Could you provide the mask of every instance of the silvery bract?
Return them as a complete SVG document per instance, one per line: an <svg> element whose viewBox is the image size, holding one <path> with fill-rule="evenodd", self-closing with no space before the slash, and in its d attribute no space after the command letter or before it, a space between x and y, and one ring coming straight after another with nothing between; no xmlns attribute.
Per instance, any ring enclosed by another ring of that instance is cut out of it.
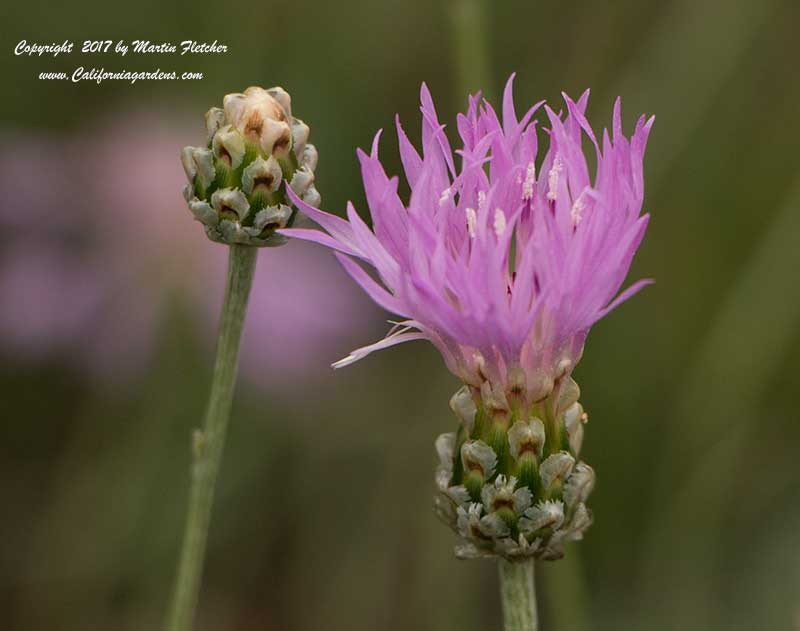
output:
<svg viewBox="0 0 800 631"><path fill-rule="evenodd" d="M564 542L581 539L593 520L585 503L594 485L595 475L591 467L579 460L580 447L574 441L576 423L582 429L587 417L580 407L580 417L574 420L578 387L570 377L558 381L553 395L530 406L522 406L518 400L504 409L487 405L482 393L475 389L463 389L454 396L451 405L460 421L458 431L440 436L436 442L439 463L435 478L438 491L435 507L440 518L467 542L456 548L456 554L463 558L498 556L511 560L528 557L555 559L562 557ZM470 418L464 419L463 409L474 410Z"/></svg>

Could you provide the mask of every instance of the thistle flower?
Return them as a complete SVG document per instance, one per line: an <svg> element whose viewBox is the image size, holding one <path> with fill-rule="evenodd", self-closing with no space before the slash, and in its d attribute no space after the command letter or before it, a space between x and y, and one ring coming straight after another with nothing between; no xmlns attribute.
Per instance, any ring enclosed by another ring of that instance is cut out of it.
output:
<svg viewBox="0 0 800 631"><path fill-rule="evenodd" d="M461 430L440 442L439 512L454 529L472 542L463 555L499 554L507 558L525 554L557 559L562 541L580 538L591 519L583 502L595 481L589 465L577 462L586 417L578 401L578 387L569 377L580 358L590 327L650 281L639 281L619 293L649 220L641 215L643 196L642 158L653 118L640 117L630 140L623 135L620 102L615 102L611 133L605 130L599 140L585 117L588 90L575 102L565 94L566 116L544 105L549 146L541 159L535 115L545 103L537 103L518 121L512 98L513 74L504 91L501 121L490 104L471 96L467 113L456 119L462 146L454 155L425 84L421 89L422 156L396 121L401 158L411 193L407 204L398 196L398 177L388 177L378 157L379 131L368 154L358 151L373 227L372 231L348 203L347 221L313 208L289 193L300 209L326 230L290 229L279 233L316 242L333 249L344 268L377 304L403 318L384 340L356 350L333 366L346 366L379 349L416 339L428 339L440 351L448 367L467 387L452 404L461 421ZM506 530L472 526L492 522L492 508L480 500L501 478L504 494L523 487L530 491L530 507L513 502L502 507ZM583 135L590 140L597 166L593 178L582 148ZM377 281L358 263L374 267Z"/></svg>
<svg viewBox="0 0 800 631"><path fill-rule="evenodd" d="M181 159L189 183L183 192L192 213L204 225L209 238L218 242L262 246L282 245L287 239L275 233L276 229L292 225L296 213L287 200L285 191L290 188L309 205L316 206L322 201L314 183L318 155L314 146L308 143L309 127L303 121L292 116L291 99L288 93L278 86L268 90L252 86L243 93L227 94L223 100L223 108L210 108L205 117L208 135L206 147L183 147Z"/></svg>

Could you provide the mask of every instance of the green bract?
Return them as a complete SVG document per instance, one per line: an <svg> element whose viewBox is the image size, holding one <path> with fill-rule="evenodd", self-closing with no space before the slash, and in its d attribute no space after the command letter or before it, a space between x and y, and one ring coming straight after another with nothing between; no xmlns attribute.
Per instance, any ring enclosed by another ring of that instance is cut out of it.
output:
<svg viewBox="0 0 800 631"><path fill-rule="evenodd" d="M290 95L280 87L267 90L252 86L243 93L227 94L223 100L223 108L212 108L206 113L207 143L205 147L185 147L180 155L189 182L183 193L195 218L203 224L209 238L217 242L258 246L275 246L284 244L287 239L274 231L293 225L296 212L286 194L287 185L309 205L318 206L321 198L314 184L317 155L315 147L307 142L310 129L304 122L292 116Z"/></svg>
<svg viewBox="0 0 800 631"><path fill-rule="evenodd" d="M578 459L587 417L579 401L579 388L571 378L562 379L549 397L531 406L509 400L504 393L493 392L487 381L482 389L463 387L451 398L451 407L461 422L458 432L441 435L435 442L440 461L436 475L437 488L436 509L441 519L466 541L455 549L457 556L464 558L499 556L512 561L524 558L559 559L563 554L563 542L582 538L592 519L585 502L594 485L595 477L593 469Z"/></svg>

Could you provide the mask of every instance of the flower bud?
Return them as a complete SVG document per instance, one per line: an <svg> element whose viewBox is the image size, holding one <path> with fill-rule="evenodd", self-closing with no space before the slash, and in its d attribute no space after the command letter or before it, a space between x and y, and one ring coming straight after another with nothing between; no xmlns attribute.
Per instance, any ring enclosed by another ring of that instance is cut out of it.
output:
<svg viewBox="0 0 800 631"><path fill-rule="evenodd" d="M213 241L258 246L276 246L287 242L286 237L276 234L276 230L292 226L297 213L286 193L287 185L309 205L318 206L322 199L315 185L315 174L318 158L316 148L308 142L310 130L306 123L292 117L291 98L286 91L278 87L267 90L253 86L243 92L224 96L222 108L213 107L204 115L207 134L206 147L185 147L181 153L181 159L189 184L184 191L184 195L195 218L204 225L207 234Z"/></svg>

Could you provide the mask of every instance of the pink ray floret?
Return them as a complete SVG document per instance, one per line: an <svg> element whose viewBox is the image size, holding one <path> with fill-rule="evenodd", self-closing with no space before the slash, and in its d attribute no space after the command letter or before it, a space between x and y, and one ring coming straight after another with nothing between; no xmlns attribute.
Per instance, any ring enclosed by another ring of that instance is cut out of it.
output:
<svg viewBox="0 0 800 631"><path fill-rule="evenodd" d="M654 118L640 117L630 138L623 136L619 98L615 103L611 131L597 138L585 116L589 90L576 101L564 94L565 116L540 101L518 121L512 98L513 74L503 91L502 122L490 104L472 95L467 112L456 117L462 147L453 152L426 85L421 86L422 154L415 149L397 120L400 155L411 193L407 203L398 194L398 177L388 177L378 157L379 131L368 154L358 151L372 223L372 230L348 203L346 220L293 200L301 210L325 230L288 229L283 234L320 243L335 250L338 260L366 293L379 305L403 319L383 340L356 350L333 366L345 366L379 349L415 339L429 339L441 353L451 371L469 385L480 388L484 383L520 394L533 401L548 395L557 379L570 374L580 357L590 326L651 281L641 280L619 293L650 217L641 214L643 198L643 154ZM592 175L581 144L586 136L597 166ZM544 114L546 129L537 130L536 113ZM549 140L543 159L538 145L539 137Z"/></svg>

